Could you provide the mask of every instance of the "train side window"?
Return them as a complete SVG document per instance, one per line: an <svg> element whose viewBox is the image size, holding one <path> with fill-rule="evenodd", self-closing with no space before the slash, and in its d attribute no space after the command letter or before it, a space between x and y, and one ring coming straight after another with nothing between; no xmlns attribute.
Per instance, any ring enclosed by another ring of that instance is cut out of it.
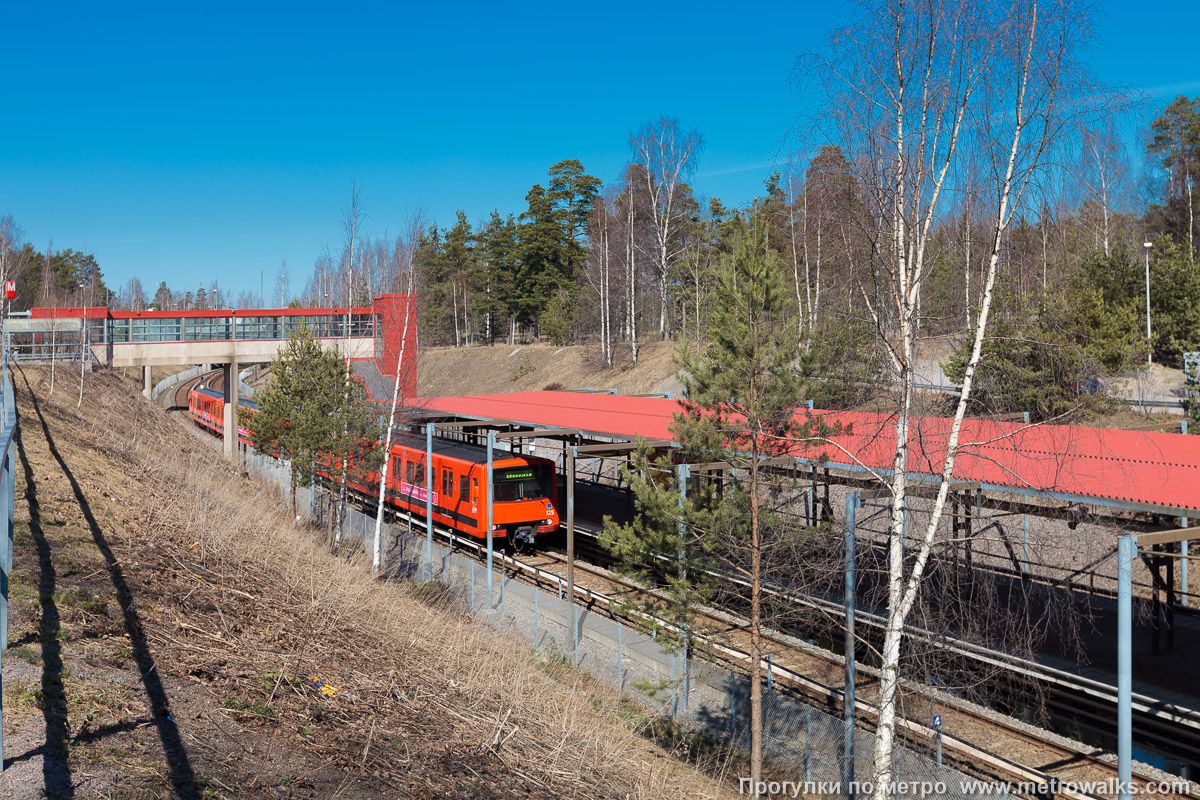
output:
<svg viewBox="0 0 1200 800"><path fill-rule="evenodd" d="M468 486L467 475L460 476L459 485L459 497L460 501L466 501L469 499L468 490Z"/></svg>
<svg viewBox="0 0 1200 800"><path fill-rule="evenodd" d="M452 497L453 493L453 472L449 469L443 469L442 476L442 486L441 493L448 498Z"/></svg>
<svg viewBox="0 0 1200 800"><path fill-rule="evenodd" d="M414 476L415 464L411 460L406 463L406 482L410 484L410 485L414 483Z"/></svg>
<svg viewBox="0 0 1200 800"><path fill-rule="evenodd" d="M400 456L394 455L392 458L390 469L390 475L392 480L397 480L402 474L402 460Z"/></svg>
<svg viewBox="0 0 1200 800"><path fill-rule="evenodd" d="M425 465L420 462L415 462L415 477L413 482L423 486L425 482Z"/></svg>
<svg viewBox="0 0 1200 800"><path fill-rule="evenodd" d="M473 500L477 502L479 493L479 483L478 478L472 478L472 494Z"/></svg>

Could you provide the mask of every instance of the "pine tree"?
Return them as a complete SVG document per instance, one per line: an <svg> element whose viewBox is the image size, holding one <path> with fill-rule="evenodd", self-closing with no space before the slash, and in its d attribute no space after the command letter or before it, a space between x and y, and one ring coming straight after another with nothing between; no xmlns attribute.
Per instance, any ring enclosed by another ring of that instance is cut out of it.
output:
<svg viewBox="0 0 1200 800"><path fill-rule="evenodd" d="M511 214L503 220L497 211L493 211L488 223L479 233L476 249L481 266L482 295L477 307L483 316L483 336L489 345L499 336L505 336L514 313L513 302L513 292L516 270L517 223Z"/></svg>
<svg viewBox="0 0 1200 800"><path fill-rule="evenodd" d="M361 384L352 381L347 385L344 367L338 355L323 350L308 328L302 327L293 332L270 366L272 381L257 397L257 410L247 424L251 439L258 450L291 459L292 506L297 484L315 482L328 483L346 464L351 474L363 480L377 467L378 455L372 445L377 439L378 420Z"/></svg>
<svg viewBox="0 0 1200 800"><path fill-rule="evenodd" d="M778 255L765 246L765 238L739 232L718 270L709 346L698 355L680 355L684 385L683 412L676 414L670 430L680 445L679 460L693 464L726 463L732 466L722 487L712 480L695 483L684 500L670 461L665 456L652 463L647 450L639 450L628 472L640 515L628 527L607 522L603 539L625 571L648 583L661 572L664 559L676 565L663 574L678 628L692 630L690 608L711 593L710 571L736 575L744 583L751 641L751 775L757 782L762 771L762 729L763 587L772 577L799 572L796 554L818 544L822 532L800 526L779 511L789 498L788 485L776 475L768 475L769 459L793 455L806 439L829 434L815 422L797 417L801 384L795 370L800 346L787 319L792 308Z"/></svg>
<svg viewBox="0 0 1200 800"><path fill-rule="evenodd" d="M525 324L539 324L541 315L558 289L568 283L566 252L564 245L564 230L559 221L559 215L546 191L539 185L534 185L527 194L528 209L520 217L522 223L518 230L518 267L515 289L515 306L519 321Z"/></svg>

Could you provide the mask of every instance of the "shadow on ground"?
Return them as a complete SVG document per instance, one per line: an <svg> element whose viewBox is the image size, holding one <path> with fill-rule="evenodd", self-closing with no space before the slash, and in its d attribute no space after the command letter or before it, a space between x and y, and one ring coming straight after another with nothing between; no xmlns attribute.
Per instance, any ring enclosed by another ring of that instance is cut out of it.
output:
<svg viewBox="0 0 1200 800"><path fill-rule="evenodd" d="M201 796L193 767L171 712L169 700L151 653L143 625L135 606L133 593L80 485L58 449L27 376L21 371L22 376L49 450L69 483L76 501L86 520L92 539L103 557L123 616L125 629L151 709L152 717L169 770L169 778L176 796L185 800L199 800ZM40 517L37 511L36 484L20 437L18 443L26 478L32 528L38 549L41 568L40 592L42 605L41 639L43 651L43 691L47 738L44 748L44 769L47 794L51 797L72 797L71 776L67 757L69 738L65 697L61 681L62 666L58 613L53 601L55 574L49 546L42 531ZM126 723L105 731L94 731L86 736L91 739L141 723Z"/></svg>

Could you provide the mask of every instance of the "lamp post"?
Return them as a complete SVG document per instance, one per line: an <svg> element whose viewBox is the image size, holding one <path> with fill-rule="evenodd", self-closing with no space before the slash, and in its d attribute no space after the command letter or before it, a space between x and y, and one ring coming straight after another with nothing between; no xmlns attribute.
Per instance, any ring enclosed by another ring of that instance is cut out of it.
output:
<svg viewBox="0 0 1200 800"><path fill-rule="evenodd" d="M1148 346L1148 356L1147 354L1148 367L1152 367L1152 350L1151 327L1150 294L1149 254L1152 246L1152 242L1144 242L1145 260L1145 282L1146 304L1146 331Z"/></svg>

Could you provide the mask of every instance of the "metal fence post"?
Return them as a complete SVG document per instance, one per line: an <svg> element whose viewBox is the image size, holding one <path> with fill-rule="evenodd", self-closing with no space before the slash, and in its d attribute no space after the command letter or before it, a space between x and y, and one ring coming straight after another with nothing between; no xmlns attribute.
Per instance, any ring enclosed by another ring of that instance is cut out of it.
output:
<svg viewBox="0 0 1200 800"><path fill-rule="evenodd" d="M12 564L13 560L12 523L14 500L10 487L9 477L12 471L12 458L7 450L3 458L3 469L0 475L0 505L3 509L5 523L3 537L0 541L0 597L0 650L8 650L8 611Z"/></svg>
<svg viewBox="0 0 1200 800"><path fill-rule="evenodd" d="M671 713L673 719L676 716L678 695L677 676L677 660L678 656L677 652L672 651L672 675L671 680L672 690Z"/></svg>
<svg viewBox="0 0 1200 800"><path fill-rule="evenodd" d="M805 709L806 725L806 739L804 765L805 767L805 783L811 783L812 773L812 724L811 715L812 709L810 703L806 703Z"/></svg>
<svg viewBox="0 0 1200 800"><path fill-rule="evenodd" d="M1131 796L1132 755L1131 740L1132 729L1131 706L1132 674L1132 565L1136 555L1137 544L1135 535L1123 534L1118 537L1118 639L1117 643L1118 693L1117 727L1118 773L1118 800L1130 800Z"/></svg>
<svg viewBox="0 0 1200 800"><path fill-rule="evenodd" d="M730 676L729 690L730 700L730 738L731 744L736 735L736 673L731 669Z"/></svg>
<svg viewBox="0 0 1200 800"><path fill-rule="evenodd" d="M1184 539L1180 544L1180 602L1181 606L1189 606L1188 597L1188 540ZM1180 517L1180 528L1188 528L1188 517ZM12 563L11 557L7 562Z"/></svg>
<svg viewBox="0 0 1200 800"><path fill-rule="evenodd" d="M433 481L432 443L434 427L432 423L427 423L426 428L426 524L427 531L426 540L426 560L428 572L427 578L432 580L432 543L434 522L433 517L432 489Z"/></svg>
<svg viewBox="0 0 1200 800"><path fill-rule="evenodd" d="M855 709L855 655L856 647L855 624L855 584L856 574L855 553L856 545L855 540L856 512L860 496L858 492L847 492L846 499L845 546L846 554L844 599L845 615L844 640L845 660L845 681L843 697L844 728L842 762L842 784L848 794L855 779L855 758L854 735Z"/></svg>
<svg viewBox="0 0 1200 800"><path fill-rule="evenodd" d="M534 590L534 642L536 647L538 642L539 610L538 595L541 593L535 585Z"/></svg>
<svg viewBox="0 0 1200 800"><path fill-rule="evenodd" d="M0 610L0 773L4 768L3 704L2 655L8 644L8 603L13 553L13 522L15 499L15 427L16 419L15 400L8 369L7 336L0 371L0 426L3 430L6 440L3 468L0 478L3 490L3 496L0 501L5 527L0 549L3 570L2 596L3 606Z"/></svg>
<svg viewBox="0 0 1200 800"><path fill-rule="evenodd" d="M680 513L680 520L678 526L679 544L678 563L680 581L686 580L687 574L685 563L686 531L684 516L687 493L687 483L690 477L690 465L680 463L677 467L678 491L678 502ZM685 710L688 706L690 691L690 673L688 660L690 637L685 611L682 627L683 633L682 672L683 692L683 703Z"/></svg>
<svg viewBox="0 0 1200 800"><path fill-rule="evenodd" d="M1023 568L1025 573L1029 574L1029 519L1028 514L1023 514Z"/></svg>
<svg viewBox="0 0 1200 800"><path fill-rule="evenodd" d="M495 431L489 431L487 439L486 492L486 539L487 555L486 553L488 586L489 598L491 593L491 578L493 566L493 482L493 461L495 442Z"/></svg>
<svg viewBox="0 0 1200 800"><path fill-rule="evenodd" d="M577 448L573 445L569 450L568 474L566 490L568 519L567 528L567 601L569 605L569 616L571 628L572 652L572 666L578 666L578 630L576 606L574 602L575 589L574 580L575 536L575 494Z"/></svg>
<svg viewBox="0 0 1200 800"><path fill-rule="evenodd" d="M617 624L617 645L618 643L617 654L618 690L623 692L624 684L623 659L623 627L619 621Z"/></svg>

